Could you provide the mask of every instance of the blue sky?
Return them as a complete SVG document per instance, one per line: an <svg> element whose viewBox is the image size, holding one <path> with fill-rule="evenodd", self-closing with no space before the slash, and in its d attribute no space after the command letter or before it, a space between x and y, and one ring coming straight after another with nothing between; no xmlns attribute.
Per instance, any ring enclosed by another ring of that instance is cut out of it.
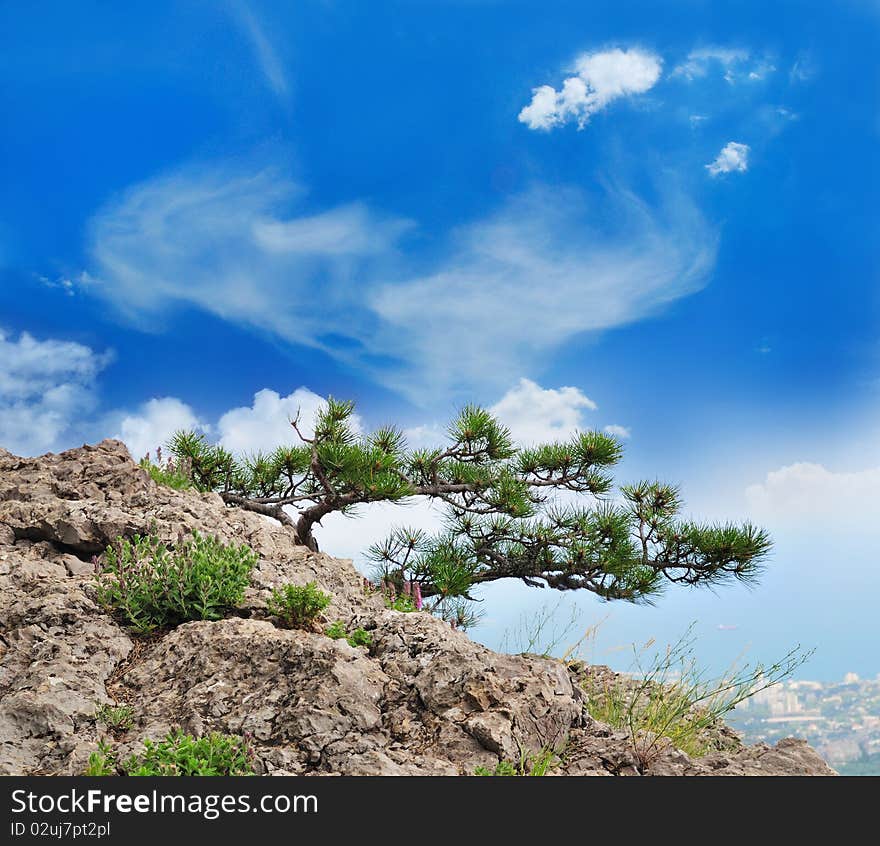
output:
<svg viewBox="0 0 880 846"><path fill-rule="evenodd" d="M284 431L286 409L328 394L356 398L365 427L395 419L425 438L466 400L494 406L524 439L610 425L627 441L621 479L655 475L680 483L693 515L752 518L770 527L778 547L762 585L754 592L669 593L655 609L602 606L590 597L573 598L588 623L606 616L598 660L620 661L612 647L637 639L669 640L698 619L705 661L720 664L751 644L754 655L772 658L796 641L819 648L805 674L834 679L849 670L875 676L880 623L874 610L880 583L873 529L880 514L880 459L877 243L878 9L876 3L398 2L84 2L2 5L0 25L0 444L30 455L108 436L122 436L136 452L179 425L197 424L243 449L268 445ZM488 598L486 623L474 635L495 644L517 616L554 597L506 584ZM351 555L390 519L384 514L326 529L325 548Z"/></svg>

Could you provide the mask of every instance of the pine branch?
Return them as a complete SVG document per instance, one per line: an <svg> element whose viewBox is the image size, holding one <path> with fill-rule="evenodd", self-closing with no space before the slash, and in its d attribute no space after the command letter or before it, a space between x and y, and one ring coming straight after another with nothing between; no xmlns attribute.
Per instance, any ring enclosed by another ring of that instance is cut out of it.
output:
<svg viewBox="0 0 880 846"><path fill-rule="evenodd" d="M712 585L732 580L755 580L772 546L766 532L750 525L700 525L680 520L681 498L677 488L653 480L620 487L621 505L608 503L613 487L611 472L623 454L620 442L600 432L580 432L567 441L516 449L509 432L483 408L466 406L448 428L449 443L432 449L408 450L402 432L389 426L364 437L353 425L354 405L331 398L318 414L311 437L302 428L298 414L290 423L300 443L241 458L195 432L176 432L169 446L179 466L188 466L195 487L218 492L228 505L272 517L293 531L297 542L317 550L314 529L328 513L350 514L354 506L422 497L439 502L446 509L448 529L436 537L403 529L369 550L383 580L400 586L417 582L423 595L441 603L470 598L474 586L502 579L517 579L530 586L561 590L586 590L606 599L651 602L667 584ZM557 490L582 496L582 507L561 510L548 504Z"/></svg>

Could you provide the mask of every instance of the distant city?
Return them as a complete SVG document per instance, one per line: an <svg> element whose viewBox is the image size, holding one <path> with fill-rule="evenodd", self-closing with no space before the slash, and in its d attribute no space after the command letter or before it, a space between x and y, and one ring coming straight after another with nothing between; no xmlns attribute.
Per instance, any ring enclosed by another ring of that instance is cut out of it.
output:
<svg viewBox="0 0 880 846"><path fill-rule="evenodd" d="M787 681L759 693L742 703L726 718L726 722L742 734L748 743L763 741L771 744L786 736L804 737L842 775L880 775L880 675L870 680L861 679L856 673L847 673L841 682Z"/></svg>

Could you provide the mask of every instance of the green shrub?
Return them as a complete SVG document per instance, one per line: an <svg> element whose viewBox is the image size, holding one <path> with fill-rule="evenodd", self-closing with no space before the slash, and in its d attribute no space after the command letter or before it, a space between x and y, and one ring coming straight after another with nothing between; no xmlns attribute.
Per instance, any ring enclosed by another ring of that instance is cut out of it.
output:
<svg viewBox="0 0 880 846"><path fill-rule="evenodd" d="M493 770L483 767L477 767L474 774L478 776L545 776L561 762L555 751L550 748L545 748L531 755L524 750L520 754L520 760L515 763L505 760L500 760Z"/></svg>
<svg viewBox="0 0 880 846"><path fill-rule="evenodd" d="M171 550L155 536L135 536L132 541L121 538L106 550L102 567L95 580L100 604L138 632L142 633L192 620L218 620L241 601L257 557L248 546L226 546L214 537L205 537L195 531L190 539Z"/></svg>
<svg viewBox="0 0 880 846"><path fill-rule="evenodd" d="M133 725L134 713L130 705L117 705L103 704L98 707L95 714L95 719L99 722L103 723L112 730L121 731L127 731Z"/></svg>
<svg viewBox="0 0 880 846"><path fill-rule="evenodd" d="M357 647L364 646L369 647L372 643L372 637L369 632L359 627L352 632L348 633L342 621L336 621L325 629L327 636L333 639L338 639L345 638L352 647Z"/></svg>
<svg viewBox="0 0 880 846"><path fill-rule="evenodd" d="M347 631L343 622L341 621L336 621L326 628L325 632L327 636L334 640L347 637Z"/></svg>
<svg viewBox="0 0 880 846"><path fill-rule="evenodd" d="M241 776L253 774L253 754L246 739L214 732L199 739L174 729L159 743L146 739L143 751L120 763L110 745L100 743L98 752L92 753L85 774L93 776L117 775L140 776Z"/></svg>
<svg viewBox="0 0 880 846"><path fill-rule="evenodd" d="M90 754L87 767L83 773L87 776L110 776L117 775L115 754L112 749L104 740L99 741L99 750Z"/></svg>
<svg viewBox="0 0 880 846"><path fill-rule="evenodd" d="M359 627L348 635L347 640L350 645L354 647L358 647L362 646L369 647L372 643L372 638L371 634L362 628Z"/></svg>
<svg viewBox="0 0 880 846"><path fill-rule="evenodd" d="M315 582L310 582L303 586L288 584L273 590L267 602L267 608L270 614L278 618L287 628L297 628L310 629L319 615L331 602L331 596L320 590Z"/></svg>

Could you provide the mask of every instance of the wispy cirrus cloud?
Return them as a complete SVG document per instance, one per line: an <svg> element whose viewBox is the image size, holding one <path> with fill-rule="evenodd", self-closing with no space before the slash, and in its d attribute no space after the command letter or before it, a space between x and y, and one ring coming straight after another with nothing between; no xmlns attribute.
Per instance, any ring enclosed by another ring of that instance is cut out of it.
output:
<svg viewBox="0 0 880 846"><path fill-rule="evenodd" d="M303 201L304 191L271 168L244 172L233 167L186 167L139 184L99 210L90 223L91 283L87 290L108 301L128 318L144 327L154 327L166 312L180 306L194 306L234 323L255 327L306 345L321 346L323 334L334 331L340 322L356 331L364 310L358 294L362 279L393 255L397 240L412 225L409 221L380 214L357 202L313 213L289 212Z"/></svg>
<svg viewBox="0 0 880 846"><path fill-rule="evenodd" d="M135 186L100 210L90 223L89 294L104 298L129 319L149 329L162 325L162 316L179 306L197 307L227 321L268 331L290 342L317 347L364 370L417 401L505 384L580 333L604 331L658 313L665 305L704 286L713 263L717 236L686 196L670 189L661 204L649 205L621 187L594 196L570 187L538 185L449 234L440 256L427 259L407 247L405 237L415 224L356 202L324 210L303 211L303 192L272 170L246 172L219 166L182 169Z"/></svg>
<svg viewBox="0 0 880 846"><path fill-rule="evenodd" d="M705 46L692 50L683 61L674 67L670 73L671 78L679 77L691 82L706 77L714 72L721 73L726 81L732 84L743 80L755 82L762 80L774 72L776 68L768 58L755 58L750 50L738 47Z"/></svg>
<svg viewBox="0 0 880 846"><path fill-rule="evenodd" d="M576 122L579 129L583 129L593 114L605 108L613 101L646 92L654 86L660 77L663 60L654 53L636 48L618 49L581 54L575 62L573 73L564 80L559 91L547 84L534 88L531 102L521 110L517 119L531 129L549 130L571 121Z"/></svg>
<svg viewBox="0 0 880 846"><path fill-rule="evenodd" d="M289 82L282 62L275 47L260 20L246 0L227 0L227 6L232 17L242 30L250 42L256 59L267 84L280 99L285 99L289 93Z"/></svg>
<svg viewBox="0 0 880 846"><path fill-rule="evenodd" d="M658 313L668 304L701 288L706 283L716 252L716 234L686 197L672 192L663 207L650 207L628 191L613 188L597 197L572 188L539 186L509 201L497 212L458 229L440 266L424 274L379 286L370 297L371 306L380 319L370 343L388 352L399 346L418 367L384 374L384 379L412 396L420 381L459 390L508 383L581 333L599 333Z"/></svg>

